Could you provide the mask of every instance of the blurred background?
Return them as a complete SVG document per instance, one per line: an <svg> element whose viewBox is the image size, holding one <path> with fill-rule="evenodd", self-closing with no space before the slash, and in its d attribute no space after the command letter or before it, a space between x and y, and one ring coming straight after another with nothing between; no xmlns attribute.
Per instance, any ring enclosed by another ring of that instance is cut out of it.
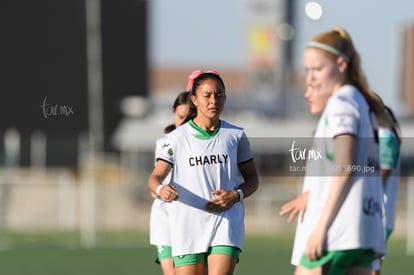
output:
<svg viewBox="0 0 414 275"><path fill-rule="evenodd" d="M293 140L309 141L318 118L309 115L307 104L303 97L305 84L302 53L307 41L317 34L341 25L349 32L362 58L362 64L371 86L395 112L400 122L403 137L402 170L397 216L396 235L406 240L407 253L414 253L414 143L414 3L410 0L388 1L364 0L313 1L297 0L124 0L120 1L102 0L3 0L0 4L0 28L2 36L0 47L0 86L3 96L0 105L0 231L37 232L79 232L80 243L88 248L96 245L98 231L147 231L152 200L147 187L147 178L154 164L154 141L163 134L163 128L172 121L172 104L177 94L185 89L188 75L195 69L219 71L225 82L228 98L223 118L244 128L251 141L261 179L261 186L255 195L246 200L247 213L246 222L247 232L262 234L287 234L295 228L277 215L280 205L300 192L303 173L289 171L289 151Z"/></svg>

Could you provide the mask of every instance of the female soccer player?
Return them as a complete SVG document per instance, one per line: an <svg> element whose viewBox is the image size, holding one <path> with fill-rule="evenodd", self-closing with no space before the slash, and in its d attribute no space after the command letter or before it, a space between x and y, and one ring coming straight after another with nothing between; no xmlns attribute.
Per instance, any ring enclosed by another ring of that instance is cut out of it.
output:
<svg viewBox="0 0 414 275"><path fill-rule="evenodd" d="M298 222L292 258L292 264L297 265L295 275L310 274L327 274L331 275L350 274L357 275L370 274L372 261L384 253L384 241L382 219L382 193L379 172L379 158L378 143L375 137L375 123L383 125L389 123L390 119L378 98L370 89L360 66L360 58L349 35L341 27L334 30L320 34L307 44L304 56L307 89L305 95L310 107L310 113L320 115L315 136L313 149L322 152L323 159L308 161L304 183L304 193L297 199L283 206L281 215L300 212L302 216Z"/></svg>
<svg viewBox="0 0 414 275"><path fill-rule="evenodd" d="M208 264L208 274L233 274L242 246L244 238L244 210L243 199L255 192L258 187L259 182L248 140L243 129L235 126L220 119L226 100L225 85L219 74L214 71L205 72L195 71L190 76L191 99L197 110L197 115L191 120L166 136L167 140L155 167L148 180L149 189L158 194L165 202L172 202L169 212L171 246L177 275L191 274L196 275L204 274L205 265ZM161 184L165 177L172 168L174 173L173 182L166 186Z"/></svg>
<svg viewBox="0 0 414 275"><path fill-rule="evenodd" d="M164 275L174 275L175 271L171 251L170 238L169 240L170 229L168 223L168 218L167 203L163 201L154 193L152 193L154 200L151 208L150 221L150 244L157 246L157 262L159 262ZM190 99L190 92L183 91L177 96L173 104L173 111L174 123L169 125L164 129L164 133L168 133L172 131L177 127L188 120L193 114ZM155 158L156 160L161 153L165 138L158 138L156 142ZM171 181L172 173L170 173L163 182L164 185L168 185Z"/></svg>
<svg viewBox="0 0 414 275"><path fill-rule="evenodd" d="M399 126L398 122L390 108L385 106L394 124L389 126L379 126L378 132L379 140L380 161L381 175L383 185L384 199L385 233L385 237L386 245L390 236L394 230L395 223L396 203L397 201L398 187L400 179L400 152L401 140L399 132ZM378 259L374 261L373 268L373 275L379 275L381 266L382 259Z"/></svg>

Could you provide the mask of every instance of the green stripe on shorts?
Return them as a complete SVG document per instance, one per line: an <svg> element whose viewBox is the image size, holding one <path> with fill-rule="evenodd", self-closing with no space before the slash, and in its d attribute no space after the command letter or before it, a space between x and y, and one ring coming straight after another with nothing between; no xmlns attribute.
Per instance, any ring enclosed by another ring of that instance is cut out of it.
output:
<svg viewBox="0 0 414 275"><path fill-rule="evenodd" d="M165 259L172 258L172 253L171 246L158 245L156 246L157 250L158 260L161 261Z"/></svg>
<svg viewBox="0 0 414 275"><path fill-rule="evenodd" d="M303 255L300 261L300 265L306 268L311 269L318 267L322 267L329 264L329 275L344 275L347 269L351 267L362 267L371 268L372 263L374 259L374 252L370 249L354 249L352 250L330 251L327 252L317 260L311 261Z"/></svg>
<svg viewBox="0 0 414 275"><path fill-rule="evenodd" d="M239 248L231 246L213 246L215 247L210 247L207 252L203 253L194 254L190 254L179 256L177 256L173 257L175 266L178 267L182 266L193 265L206 262L209 255L217 254L221 254L229 256L234 258L238 260L241 251Z"/></svg>

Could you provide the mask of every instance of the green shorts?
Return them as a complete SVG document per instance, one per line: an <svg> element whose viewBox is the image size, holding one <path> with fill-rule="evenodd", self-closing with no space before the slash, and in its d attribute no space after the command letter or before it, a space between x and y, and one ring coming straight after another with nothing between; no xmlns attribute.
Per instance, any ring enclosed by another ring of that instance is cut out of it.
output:
<svg viewBox="0 0 414 275"><path fill-rule="evenodd" d="M156 246L157 250L157 256L158 256L156 261L161 261L165 259L172 258L172 253L171 246L158 245Z"/></svg>
<svg viewBox="0 0 414 275"><path fill-rule="evenodd" d="M322 269L327 272L322 274L337 275L341 275L345 274L346 270L351 267L362 267L371 268L372 263L374 259L374 252L370 249L352 249L354 250L331 251L327 252L316 261L311 261L304 256L301 257L300 265L306 268L311 269L318 267L322 267Z"/></svg>
<svg viewBox="0 0 414 275"><path fill-rule="evenodd" d="M210 247L207 252L203 253L194 254L190 254L179 256L177 256L173 257L175 266L178 267L182 266L193 265L206 262L209 255L217 254L221 254L230 256L238 260L241 251L239 248L230 246L213 246L215 247Z"/></svg>

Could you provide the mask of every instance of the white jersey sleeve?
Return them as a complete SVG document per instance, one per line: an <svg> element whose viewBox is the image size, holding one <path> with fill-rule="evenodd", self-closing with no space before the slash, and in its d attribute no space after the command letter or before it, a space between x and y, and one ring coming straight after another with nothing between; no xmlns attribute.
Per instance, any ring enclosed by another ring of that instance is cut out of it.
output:
<svg viewBox="0 0 414 275"><path fill-rule="evenodd" d="M150 228L150 244L155 245L170 245L170 231L168 210L169 204L159 199L154 199L151 208L149 230ZM157 139L154 153L155 157L155 164L161 155L168 141L165 136L164 137ZM171 170L164 180L162 184L166 185L170 183L172 179L173 170Z"/></svg>
<svg viewBox="0 0 414 275"><path fill-rule="evenodd" d="M239 144L238 153L237 160L238 158L238 164L240 164L244 163L253 159L249 141L244 131L243 130L240 140Z"/></svg>
<svg viewBox="0 0 414 275"><path fill-rule="evenodd" d="M165 136L163 137L162 137L156 140L155 150L154 153L154 158L156 164L158 158L161 154L161 150L163 147L166 141L167 140Z"/></svg>
<svg viewBox="0 0 414 275"><path fill-rule="evenodd" d="M354 103L348 97L341 95L331 97L327 106L327 110L325 119L330 120L325 122L325 123L329 124L330 134L333 137L343 134L348 134L356 136L358 135L358 129L359 125L358 122L360 119L360 115L358 110Z"/></svg>
<svg viewBox="0 0 414 275"><path fill-rule="evenodd" d="M165 161L171 164L172 166L174 163L174 149L173 143L174 139L171 139L171 135L167 134L160 142L159 146L156 146L160 148L158 149L157 150L156 157L156 161L161 160Z"/></svg>

